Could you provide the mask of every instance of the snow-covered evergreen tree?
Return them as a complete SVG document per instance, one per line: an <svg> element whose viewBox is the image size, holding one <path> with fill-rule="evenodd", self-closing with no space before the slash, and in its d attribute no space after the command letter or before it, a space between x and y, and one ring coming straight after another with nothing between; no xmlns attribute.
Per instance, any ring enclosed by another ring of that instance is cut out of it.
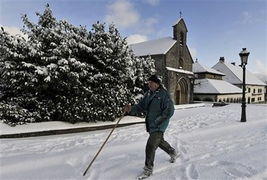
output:
<svg viewBox="0 0 267 180"><path fill-rule="evenodd" d="M24 24L23 32L27 35L28 39L18 36L11 36L1 28L0 34L1 38L0 50L1 60L0 58L2 93L0 108L3 112L0 116L9 124L16 124L26 122L60 120L72 122L83 121L100 121L113 120L122 114L122 109L125 104L133 100L136 95L143 92L141 91L147 77L154 72L154 61L150 58L146 59L142 59L135 57L127 45L126 41L122 38L114 25L110 25L106 30L105 24L97 22L93 26L91 31L87 31L85 26L76 27L65 21L58 21L53 15L48 4L43 14L37 13L39 19L37 24L30 22L26 15L22 17Z"/></svg>

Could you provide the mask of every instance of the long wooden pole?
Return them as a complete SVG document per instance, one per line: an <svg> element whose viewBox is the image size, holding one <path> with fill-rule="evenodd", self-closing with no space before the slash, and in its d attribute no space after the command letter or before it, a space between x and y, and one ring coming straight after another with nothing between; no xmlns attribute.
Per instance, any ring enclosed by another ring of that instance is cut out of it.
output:
<svg viewBox="0 0 267 180"><path fill-rule="evenodd" d="M121 120L124 116L125 115L122 115L114 126L112 130L111 131L102 145L92 160L88 166L83 174L83 176L85 176L89 169L92 165L95 160L103 148L104 146L107 142L113 132L118 125Z"/></svg>

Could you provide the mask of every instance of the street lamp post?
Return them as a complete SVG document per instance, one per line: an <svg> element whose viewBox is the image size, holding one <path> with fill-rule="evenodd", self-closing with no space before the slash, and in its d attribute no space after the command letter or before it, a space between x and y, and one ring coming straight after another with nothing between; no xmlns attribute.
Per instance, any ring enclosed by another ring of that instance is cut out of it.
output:
<svg viewBox="0 0 267 180"><path fill-rule="evenodd" d="M245 67L247 63L249 54L251 54L245 49L247 48L242 48L242 50L239 54L239 55L241 59L241 66L243 70L243 84L242 99L242 103L241 108L242 106L241 118L241 122L246 122L246 105L245 90L246 90L245 83L246 85L245 81L246 77L245 78L246 72L246 67Z"/></svg>

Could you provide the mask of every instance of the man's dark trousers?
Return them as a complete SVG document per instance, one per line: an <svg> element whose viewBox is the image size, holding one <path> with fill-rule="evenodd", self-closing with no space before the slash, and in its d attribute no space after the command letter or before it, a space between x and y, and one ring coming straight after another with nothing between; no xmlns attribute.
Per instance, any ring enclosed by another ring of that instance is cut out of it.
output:
<svg viewBox="0 0 267 180"><path fill-rule="evenodd" d="M163 150L168 154L170 155L175 153L175 149L171 147L169 143L165 141L163 136L163 132L157 131L158 132L154 132L150 133L150 135L146 145L146 159L145 164L148 169L153 170L155 154L156 149L159 147Z"/></svg>

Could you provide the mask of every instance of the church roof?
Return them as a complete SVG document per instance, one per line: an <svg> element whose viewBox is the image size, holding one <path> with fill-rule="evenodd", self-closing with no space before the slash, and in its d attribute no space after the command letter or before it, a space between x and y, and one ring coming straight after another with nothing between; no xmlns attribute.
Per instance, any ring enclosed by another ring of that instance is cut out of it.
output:
<svg viewBox="0 0 267 180"><path fill-rule="evenodd" d="M201 94L240 94L242 93L242 89L238 88L237 86L233 85L228 82L222 80L208 79L196 79L195 82L194 89L194 93Z"/></svg>
<svg viewBox="0 0 267 180"><path fill-rule="evenodd" d="M182 23L184 26L187 32L188 32L188 30L186 26L185 22L183 18L179 18L175 24L172 26L175 26L180 23Z"/></svg>
<svg viewBox="0 0 267 180"><path fill-rule="evenodd" d="M218 71L214 69L212 69L204 65L199 64L201 63L196 62L194 63L193 64L193 72L196 73L209 73L219 75L224 76L225 74Z"/></svg>
<svg viewBox="0 0 267 180"><path fill-rule="evenodd" d="M170 67L166 67L167 70L179 73L185 74L194 75L193 72L181 69L174 68Z"/></svg>
<svg viewBox="0 0 267 180"><path fill-rule="evenodd" d="M159 39L142 42L141 43L131 44L129 45L135 55L138 56L156 55L159 54L166 54L169 50L176 42L177 41L170 37L164 37L166 38L161 38Z"/></svg>
<svg viewBox="0 0 267 180"><path fill-rule="evenodd" d="M223 77L223 81L224 80L231 83L232 84L242 84L243 82L243 69L239 66L234 65L230 63L228 63L224 61L219 61L217 64L212 67L212 68L224 73L226 75ZM246 71L246 84L251 85L262 85L266 86L266 84L259 79L254 75L247 70Z"/></svg>

